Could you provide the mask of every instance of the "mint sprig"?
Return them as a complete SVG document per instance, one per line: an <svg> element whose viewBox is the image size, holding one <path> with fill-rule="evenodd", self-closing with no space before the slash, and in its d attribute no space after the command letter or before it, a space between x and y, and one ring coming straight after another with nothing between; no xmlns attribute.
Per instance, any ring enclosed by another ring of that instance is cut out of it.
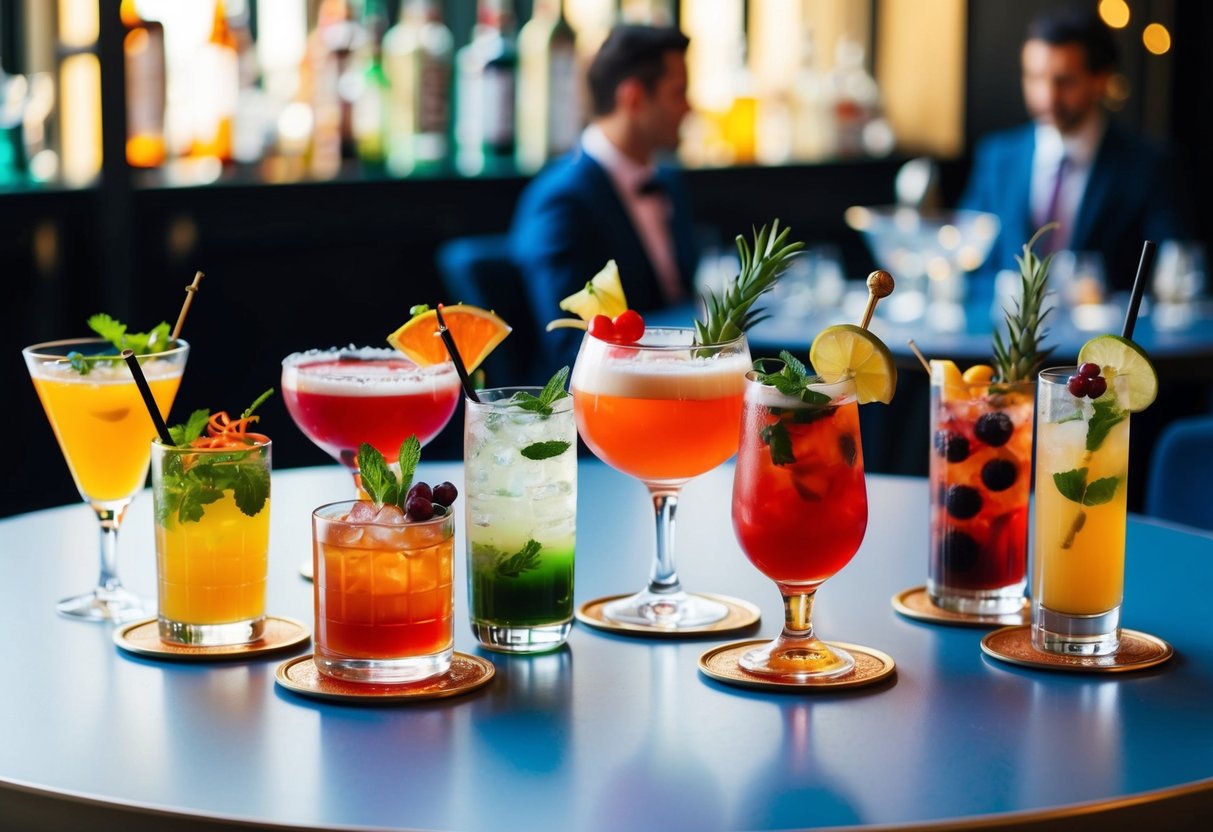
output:
<svg viewBox="0 0 1213 832"><path fill-rule="evenodd" d="M1120 477L1104 477L1087 483L1089 469L1085 467L1053 474L1053 479L1058 492L1066 499L1084 506L1091 507L1105 504L1112 500L1120 482Z"/></svg>
<svg viewBox="0 0 1213 832"><path fill-rule="evenodd" d="M535 461L539 461L560 456L570 448L572 443L568 441L555 440L537 442L522 448L520 452L523 457Z"/></svg>
<svg viewBox="0 0 1213 832"><path fill-rule="evenodd" d="M756 359L753 364L756 380L775 387L781 394L798 399L809 404L828 404L831 400L828 395L808 388L811 383L819 383L819 378L810 375L805 365L787 350L782 350L780 354L781 369L770 372L766 371L768 359Z"/></svg>
<svg viewBox="0 0 1213 832"><path fill-rule="evenodd" d="M569 395L565 388L570 370L569 366L564 366L551 377L538 396L525 391L519 391L508 401L509 405L515 406L527 411L535 412L544 417L552 416L553 411L552 404L556 401Z"/></svg>
<svg viewBox="0 0 1213 832"><path fill-rule="evenodd" d="M1093 405L1093 412L1088 424L1085 448L1089 452L1093 452L1098 449L1113 427L1127 418L1127 412L1119 408L1114 400L1110 397L1106 400L1100 399L1095 401Z"/></svg>
<svg viewBox="0 0 1213 832"><path fill-rule="evenodd" d="M415 435L411 435L402 442L398 457L401 474L399 481L387 464L382 453L368 443L361 443L357 456L361 485L377 508L390 504L403 508L421 457L421 444Z"/></svg>
<svg viewBox="0 0 1213 832"><path fill-rule="evenodd" d="M171 329L167 323L161 322L148 333L129 332L127 326L105 313L98 313L88 318L87 325L102 338L109 341L119 350L131 349L137 356L166 350L171 342Z"/></svg>
<svg viewBox="0 0 1213 832"><path fill-rule="evenodd" d="M164 526L174 517L180 522L199 522L205 514L205 507L221 499L225 492L231 492L238 509L247 516L257 516L268 501L270 490L270 472L259 458L253 458L258 446L250 446L247 450L238 448L222 452L174 453L166 456L156 512L157 521ZM203 434L212 415L208 409L200 409L192 412L186 422L169 428L170 437L178 449L187 450ZM246 418L275 391L271 388L258 397L241 418Z"/></svg>

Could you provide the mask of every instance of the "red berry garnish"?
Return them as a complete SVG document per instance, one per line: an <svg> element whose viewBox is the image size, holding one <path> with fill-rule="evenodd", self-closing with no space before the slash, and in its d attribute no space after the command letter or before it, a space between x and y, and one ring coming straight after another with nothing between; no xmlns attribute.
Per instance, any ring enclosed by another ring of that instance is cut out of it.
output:
<svg viewBox="0 0 1213 832"><path fill-rule="evenodd" d="M1090 387L1091 380L1084 376L1077 375L1069 377L1067 383L1067 387L1070 393L1077 398L1087 397Z"/></svg>
<svg viewBox="0 0 1213 832"><path fill-rule="evenodd" d="M1078 375L1085 378L1095 378L1101 376L1101 369L1099 365L1092 362L1088 362L1081 365L1078 369Z"/></svg>
<svg viewBox="0 0 1213 832"><path fill-rule="evenodd" d="M433 501L438 504L447 507L451 506L459 494L456 487L448 481L446 481L433 488Z"/></svg>
<svg viewBox="0 0 1213 832"><path fill-rule="evenodd" d="M434 515L434 506L430 500L419 494L415 494L408 498L405 505L408 518L416 522L427 521L431 519Z"/></svg>
<svg viewBox="0 0 1213 832"><path fill-rule="evenodd" d="M644 334L645 326L642 316L634 310L628 309L616 316L613 322L616 342L626 344L638 342Z"/></svg>
<svg viewBox="0 0 1213 832"><path fill-rule="evenodd" d="M1101 377L1090 378L1087 394L1091 399L1097 399L1105 393L1107 388L1107 382L1105 378Z"/></svg>
<svg viewBox="0 0 1213 832"><path fill-rule="evenodd" d="M406 502L415 495L419 495L426 500L431 500L433 495L431 487L427 484L423 482L417 482L411 486L406 495Z"/></svg>
<svg viewBox="0 0 1213 832"><path fill-rule="evenodd" d="M615 342L617 337L614 324L608 316L601 314L597 314L591 319L588 326L588 330L591 335L600 340L611 342Z"/></svg>

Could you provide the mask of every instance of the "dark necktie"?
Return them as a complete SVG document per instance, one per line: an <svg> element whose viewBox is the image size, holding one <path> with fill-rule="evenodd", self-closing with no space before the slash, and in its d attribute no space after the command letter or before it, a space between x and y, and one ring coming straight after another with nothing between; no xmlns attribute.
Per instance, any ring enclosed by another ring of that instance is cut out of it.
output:
<svg viewBox="0 0 1213 832"><path fill-rule="evenodd" d="M1043 218L1044 223L1055 222L1061 222L1061 218L1058 216L1060 197L1069 160L1064 154L1059 160L1046 212ZM1067 236L1064 228L1060 227L1052 231L1041 240L1041 254L1048 254L1060 249L1062 240Z"/></svg>
<svg viewBox="0 0 1213 832"><path fill-rule="evenodd" d="M637 188L637 194L641 196L651 196L662 195L666 193L665 185L655 176L639 184Z"/></svg>

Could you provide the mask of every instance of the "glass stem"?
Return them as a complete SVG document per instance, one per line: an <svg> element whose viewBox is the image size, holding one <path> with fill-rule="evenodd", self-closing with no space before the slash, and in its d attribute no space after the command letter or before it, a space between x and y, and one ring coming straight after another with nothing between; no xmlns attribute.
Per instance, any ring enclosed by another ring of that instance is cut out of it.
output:
<svg viewBox="0 0 1213 832"><path fill-rule="evenodd" d="M650 488L655 513L656 529L656 550L649 582L649 591L658 594L669 594L681 592L681 585L674 564L675 515L679 493L679 489L662 489Z"/></svg>
<svg viewBox="0 0 1213 832"><path fill-rule="evenodd" d="M813 604L815 599L816 587L806 591L800 589L790 590L780 586L783 597L785 621L782 636L799 640L816 639L811 622Z"/></svg>
<svg viewBox="0 0 1213 832"><path fill-rule="evenodd" d="M93 505L100 524L100 568L97 586L99 591L114 592L122 588L117 569L117 541L119 529L128 503L124 503L116 507L110 506Z"/></svg>

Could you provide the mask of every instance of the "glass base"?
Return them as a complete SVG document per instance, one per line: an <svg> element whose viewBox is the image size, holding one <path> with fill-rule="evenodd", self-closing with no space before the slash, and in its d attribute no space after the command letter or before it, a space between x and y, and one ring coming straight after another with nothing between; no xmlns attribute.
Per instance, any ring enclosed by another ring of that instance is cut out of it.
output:
<svg viewBox="0 0 1213 832"><path fill-rule="evenodd" d="M1066 655L1089 656L1102 656L1116 653L1120 645L1120 606L1105 613L1093 615L1072 615L1053 611L1036 602L1032 612L1032 643L1037 650Z"/></svg>
<svg viewBox="0 0 1213 832"><path fill-rule="evenodd" d="M572 620L555 624L527 627L512 627L472 621L472 631L482 646L491 650L508 653L535 653L553 650L564 645L572 628Z"/></svg>
<svg viewBox="0 0 1213 832"><path fill-rule="evenodd" d="M158 629L161 640L169 643L203 647L239 645L254 642L260 639L264 632L266 619L264 615L257 618L220 624L193 624L171 620L162 616L158 618Z"/></svg>
<svg viewBox="0 0 1213 832"><path fill-rule="evenodd" d="M319 648L315 651L314 662L318 670L325 675L346 681L385 684L399 684L425 680L445 673L449 670L454 649L449 647L442 651L430 655L391 659L364 659L324 655Z"/></svg>
<svg viewBox="0 0 1213 832"><path fill-rule="evenodd" d="M854 657L840 648L832 647L817 639L794 639L781 637L771 642L744 653L737 662L747 672L767 678L789 681L805 681L812 678L829 678L843 675L851 671L855 665Z"/></svg>
<svg viewBox="0 0 1213 832"><path fill-rule="evenodd" d="M121 587L114 589L105 589L100 587L91 592L61 600L56 607L59 614L73 619L120 624L136 621L154 615L156 609L148 602Z"/></svg>
<svg viewBox="0 0 1213 832"><path fill-rule="evenodd" d="M668 631L704 626L724 619L728 614L728 607L718 602L681 591L669 593L657 593L646 589L634 595L607 604L603 609L603 616L610 621Z"/></svg>
<svg viewBox="0 0 1213 832"><path fill-rule="evenodd" d="M960 589L944 586L928 579L927 591L932 603L942 609L957 613L975 615L1006 615L1020 612L1024 607L1026 580L1003 587L984 589Z"/></svg>

